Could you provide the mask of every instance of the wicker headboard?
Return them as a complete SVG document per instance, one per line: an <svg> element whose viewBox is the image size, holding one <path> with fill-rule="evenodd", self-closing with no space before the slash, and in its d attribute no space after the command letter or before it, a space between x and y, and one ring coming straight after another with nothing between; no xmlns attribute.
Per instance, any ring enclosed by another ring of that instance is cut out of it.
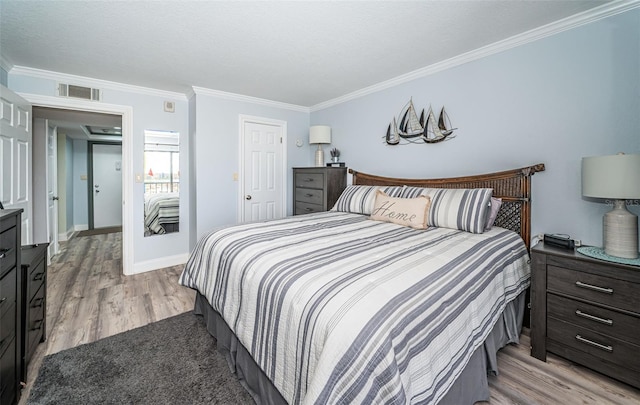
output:
<svg viewBox="0 0 640 405"><path fill-rule="evenodd" d="M352 185L401 185L438 188L493 188L493 197L499 197L503 201L494 225L518 232L529 249L530 245L531 215L530 209L531 197L531 175L545 170L544 164L537 164L532 166L499 172L461 177L434 179L408 179L377 176L359 172L349 168L349 172L353 175Z"/></svg>

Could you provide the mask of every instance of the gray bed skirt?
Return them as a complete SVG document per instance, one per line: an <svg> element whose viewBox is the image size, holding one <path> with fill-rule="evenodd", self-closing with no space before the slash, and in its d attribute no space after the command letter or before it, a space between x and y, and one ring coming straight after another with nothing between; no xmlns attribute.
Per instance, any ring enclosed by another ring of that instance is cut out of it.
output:
<svg viewBox="0 0 640 405"><path fill-rule="evenodd" d="M509 343L518 343L523 320L525 301L525 292L510 302L482 346L475 351L462 373L439 404L471 405L478 401L488 401L490 396L487 377L489 372L497 374L497 351ZM194 311L198 315L203 315L209 333L216 338L218 350L226 357L231 371L236 374L240 382L250 394L258 405L269 404L278 405L287 403L280 393L257 365L248 352L239 341L219 314L209 304L202 294L197 292Z"/></svg>

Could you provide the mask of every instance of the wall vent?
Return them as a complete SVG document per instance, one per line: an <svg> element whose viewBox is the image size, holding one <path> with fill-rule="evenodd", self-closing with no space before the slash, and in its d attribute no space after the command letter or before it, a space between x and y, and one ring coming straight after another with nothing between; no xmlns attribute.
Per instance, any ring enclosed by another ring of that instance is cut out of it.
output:
<svg viewBox="0 0 640 405"><path fill-rule="evenodd" d="M59 83L58 86L58 92L59 96L66 97L75 98L94 101L100 101L101 97L101 90L99 89L74 85Z"/></svg>

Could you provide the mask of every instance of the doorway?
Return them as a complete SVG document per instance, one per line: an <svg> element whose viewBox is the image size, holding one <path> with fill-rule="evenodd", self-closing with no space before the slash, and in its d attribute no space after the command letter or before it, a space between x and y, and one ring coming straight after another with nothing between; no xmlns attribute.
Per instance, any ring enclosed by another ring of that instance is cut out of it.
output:
<svg viewBox="0 0 640 405"><path fill-rule="evenodd" d="M122 265L124 274L131 274L133 267L133 214L134 210L130 207L133 194L133 180L132 155L133 141L132 137L133 131L133 106L105 104L87 101L40 95L27 94L22 96L35 107L45 108L64 111L71 114L76 113L92 113L98 115L114 115L120 118L122 133L122 172L123 176L122 199ZM87 174L75 176L74 181L80 181L87 182ZM86 198L86 185L83 194Z"/></svg>

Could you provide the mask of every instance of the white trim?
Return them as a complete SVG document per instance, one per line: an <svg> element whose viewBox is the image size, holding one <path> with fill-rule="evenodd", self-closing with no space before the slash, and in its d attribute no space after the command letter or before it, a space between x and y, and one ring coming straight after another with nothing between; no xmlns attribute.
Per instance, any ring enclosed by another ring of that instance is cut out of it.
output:
<svg viewBox="0 0 640 405"><path fill-rule="evenodd" d="M245 146L244 137L244 127L246 123L255 123L265 125L270 125L280 127L282 131L281 151L282 155L282 178L281 213L282 217L287 217L287 178L288 169L287 160L287 122L280 120L240 114L239 115L239 161L238 192L238 197L237 222L242 222L244 219L244 190L243 188L245 176L244 169L244 152Z"/></svg>
<svg viewBox="0 0 640 405"><path fill-rule="evenodd" d="M84 231L89 229L88 226L88 224L77 224L79 225L74 225L73 230L74 233Z"/></svg>
<svg viewBox="0 0 640 405"><path fill-rule="evenodd" d="M468 52L453 57L376 84L336 98L309 107L310 112L318 111L389 88L420 78L424 77L479 59L519 46L587 24L640 7L640 0L625 0L611 2L531 30Z"/></svg>
<svg viewBox="0 0 640 405"><path fill-rule="evenodd" d="M25 75L38 78L48 79L69 84L101 89L107 89L138 94L144 94L153 96L169 98L186 101L187 97L184 93L174 92L127 84L99 79L80 76L58 72L44 70L22 66L14 66L10 72L13 75Z"/></svg>
<svg viewBox="0 0 640 405"><path fill-rule="evenodd" d="M136 263L131 272L125 272L125 275L130 275L137 274L160 269L173 266L181 265L186 263L189 257L188 253L181 254L165 257L154 259Z"/></svg>
<svg viewBox="0 0 640 405"><path fill-rule="evenodd" d="M310 112L310 108L308 107L260 98L233 93L199 87L193 86L193 93L197 95L204 95L235 101L245 102L282 109L308 113Z"/></svg>
<svg viewBox="0 0 640 405"><path fill-rule="evenodd" d="M76 232L73 226L64 232L58 234L59 243L60 242L64 242L69 240L73 237Z"/></svg>
<svg viewBox="0 0 640 405"><path fill-rule="evenodd" d="M134 223L133 214L133 181L134 177L132 160L133 140L133 107L129 106L100 103L89 101L22 93L17 93L34 105L44 107L86 111L100 113L116 114L122 116L122 143L123 197L122 207L123 223L123 238L122 255L123 273L125 274L134 267L133 248Z"/></svg>

